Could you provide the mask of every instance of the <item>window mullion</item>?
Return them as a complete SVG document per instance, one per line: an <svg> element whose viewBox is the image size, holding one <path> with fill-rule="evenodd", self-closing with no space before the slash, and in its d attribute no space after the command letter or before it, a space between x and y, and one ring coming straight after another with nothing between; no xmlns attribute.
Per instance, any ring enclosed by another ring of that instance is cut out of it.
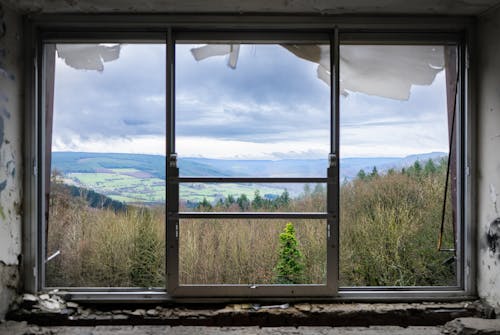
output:
<svg viewBox="0 0 500 335"><path fill-rule="evenodd" d="M166 270L167 274L166 287L167 292L174 291L179 284L178 271L179 259L178 230L179 220L178 216L179 210L179 184L172 182L179 177L179 170L177 166L177 157L175 151L175 46L172 29L170 27L167 32L166 87L166 131L167 135L166 152L166 185L167 189L166 202L167 213L166 218L166 261L167 259Z"/></svg>

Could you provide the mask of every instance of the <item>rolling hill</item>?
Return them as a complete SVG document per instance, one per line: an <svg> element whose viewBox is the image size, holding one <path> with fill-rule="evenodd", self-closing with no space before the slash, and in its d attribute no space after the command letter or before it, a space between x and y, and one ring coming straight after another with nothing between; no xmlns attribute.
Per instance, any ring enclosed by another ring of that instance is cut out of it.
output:
<svg viewBox="0 0 500 335"><path fill-rule="evenodd" d="M65 183L94 190L116 200L126 202L146 202L156 203L165 201L165 172L166 164L164 156L156 155L108 153L68 152L53 152L52 157L52 169L60 172ZM326 176L327 161L322 159L300 160L293 159L275 160L230 160L199 158L186 158L180 157L178 162L181 176L246 177L322 177ZM347 158L340 159L340 180L352 180L361 169L370 172L374 166L382 173L390 168L399 169L413 164L416 160L425 161L429 159L438 160L447 155L442 152L434 152L403 157ZM229 184L219 185L199 184L182 184L180 191L182 200L196 202L206 198L212 201L228 194L253 196L257 186L246 184ZM261 194L271 196L281 194L285 188L293 195L300 194L304 185L289 185L266 184L258 187Z"/></svg>

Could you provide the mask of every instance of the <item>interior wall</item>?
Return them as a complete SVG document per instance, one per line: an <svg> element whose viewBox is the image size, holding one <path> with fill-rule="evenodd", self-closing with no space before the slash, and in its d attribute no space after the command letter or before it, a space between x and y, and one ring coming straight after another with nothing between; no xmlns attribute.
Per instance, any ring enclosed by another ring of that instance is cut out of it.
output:
<svg viewBox="0 0 500 335"><path fill-rule="evenodd" d="M479 17L478 24L478 79L477 95L478 99L478 127L477 131L478 141L477 151L478 157L478 197L477 201L478 217L478 271L477 278L479 295L500 312L500 37L500 6Z"/></svg>
<svg viewBox="0 0 500 335"><path fill-rule="evenodd" d="M21 253L21 228L22 206L21 196L22 184L21 118L22 66L20 61L21 55L21 17L11 10L0 4L0 320L3 319L10 303L15 294L19 281L19 257Z"/></svg>
<svg viewBox="0 0 500 335"><path fill-rule="evenodd" d="M479 48L478 63L478 144L477 148L478 166L478 202L478 294L500 311L500 38L500 7L480 17L478 27L478 44ZM21 253L22 181L22 123L21 114L22 104L21 23L21 16L4 6L0 10L0 319L3 318L19 282L19 257Z"/></svg>

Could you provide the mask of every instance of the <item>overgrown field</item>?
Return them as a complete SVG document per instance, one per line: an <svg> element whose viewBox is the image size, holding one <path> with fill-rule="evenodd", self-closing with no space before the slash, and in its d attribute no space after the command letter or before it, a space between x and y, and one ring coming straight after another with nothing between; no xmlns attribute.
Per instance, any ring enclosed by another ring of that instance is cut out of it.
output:
<svg viewBox="0 0 500 335"><path fill-rule="evenodd" d="M450 285L455 283L455 265L449 253L438 252L436 248L440 224L444 189L446 162L437 164L430 161L425 164L417 163L403 171L390 171L380 176L375 169L370 173L360 172L355 180L342 184L340 193L340 286L405 286ZM163 206L128 206L122 210L90 207L84 197L73 197L59 181L52 184L49 216L47 250L48 256L60 249L60 255L47 262L46 278L47 286L134 287L163 287L165 282L165 214ZM324 283L326 279L326 220L303 220L185 219L180 221L179 236L179 275L181 284L261 284L284 283L283 278L296 283ZM306 186L301 196L291 198L287 192L271 199L263 197L260 192L255 192L252 197L237 194L219 199L216 203L201 200L195 209L207 211L325 211L325 190L320 184L312 187ZM449 198L446 216L445 247L451 247L453 239L451 205Z"/></svg>

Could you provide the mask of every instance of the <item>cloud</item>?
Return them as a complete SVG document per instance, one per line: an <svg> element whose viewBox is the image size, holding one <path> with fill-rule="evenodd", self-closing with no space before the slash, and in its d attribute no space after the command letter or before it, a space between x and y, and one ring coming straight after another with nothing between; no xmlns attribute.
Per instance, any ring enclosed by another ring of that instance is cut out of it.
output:
<svg viewBox="0 0 500 335"><path fill-rule="evenodd" d="M53 138L53 142L52 145L53 151L72 151L91 152L114 153L128 153L165 155L165 138L162 136L141 136L127 137L105 136L97 136L90 138L82 139L78 134L74 134L64 137L56 134Z"/></svg>
<svg viewBox="0 0 500 335"><path fill-rule="evenodd" d="M177 47L176 99L177 134L187 136L206 136L220 139L259 142L273 142L301 138L305 132L315 131L322 134L330 128L328 122L330 112L329 96L330 87L317 78L316 71L317 64L299 58L279 45L260 45L254 46L242 45L236 69L228 68L224 57L213 57L198 61L193 58L190 49L197 47L193 45L182 45ZM328 141L328 133L324 139Z"/></svg>
<svg viewBox="0 0 500 335"><path fill-rule="evenodd" d="M205 157L221 159L269 159L273 160L280 159L302 158L326 159L329 151L328 144L323 141L316 141L312 139L305 141L295 141L291 139L287 141L281 141L270 143L249 142L234 140L222 140L211 137L186 137L178 136L177 149L180 157Z"/></svg>
<svg viewBox="0 0 500 335"><path fill-rule="evenodd" d="M436 151L448 152L448 133L445 82L444 72L440 72L433 83L428 86L413 86L408 101L399 101L357 93L353 93L346 97L341 97L340 114L341 155L345 157L366 156L404 156L412 154Z"/></svg>
<svg viewBox="0 0 500 335"><path fill-rule="evenodd" d="M330 88L316 76L317 64L297 57L279 45L241 46L236 69L229 68L225 56L212 57L196 62L191 53L192 45L176 45L176 125L177 149L180 156L199 156L221 158L283 159L288 158L326 158L329 151L330 111ZM104 63L103 72L78 70L69 67L60 59L56 59L54 131L53 150L150 153L164 153L166 132L165 108L165 45L127 45L122 46L118 60ZM447 131L445 81L444 72L439 72L431 86L413 86L408 101L400 101L357 93L350 93L348 97L341 97L340 115L341 137L341 153L342 157L365 156L404 156L409 154L436 151L447 151Z"/></svg>
<svg viewBox="0 0 500 335"><path fill-rule="evenodd" d="M62 137L76 134L82 140L101 136L112 137L122 137L160 135L165 133L165 45L124 45L121 49L120 56L117 60L104 63L104 67L102 71L77 70L66 65L62 59L56 58L55 94L54 105L54 135Z"/></svg>

